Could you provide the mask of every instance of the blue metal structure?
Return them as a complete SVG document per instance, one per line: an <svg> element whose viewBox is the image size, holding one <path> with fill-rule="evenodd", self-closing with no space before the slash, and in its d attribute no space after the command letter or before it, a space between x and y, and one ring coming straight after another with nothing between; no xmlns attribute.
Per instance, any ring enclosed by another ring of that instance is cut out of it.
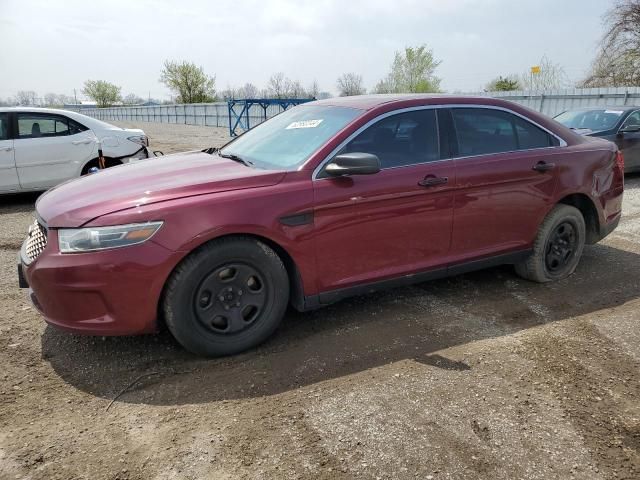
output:
<svg viewBox="0 0 640 480"><path fill-rule="evenodd" d="M227 101L228 107L229 130L231 138L237 136L236 129L240 128L245 131L251 128L249 115L251 107L256 106L261 106L263 114L261 122L268 118L267 111L270 106L279 106L281 111L300 104L315 100L314 98L298 99L291 98L283 99L269 99L259 98L257 99L232 99Z"/></svg>

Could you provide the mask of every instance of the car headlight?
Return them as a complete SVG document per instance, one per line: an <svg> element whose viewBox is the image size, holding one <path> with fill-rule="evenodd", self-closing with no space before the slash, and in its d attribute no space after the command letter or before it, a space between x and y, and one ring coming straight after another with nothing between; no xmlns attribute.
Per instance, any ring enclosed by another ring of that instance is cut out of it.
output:
<svg viewBox="0 0 640 480"><path fill-rule="evenodd" d="M139 135L135 136L127 137L127 140L138 144L142 146L149 146L149 141L147 136L145 135Z"/></svg>
<svg viewBox="0 0 640 480"><path fill-rule="evenodd" d="M58 229L58 242L61 253L67 253L84 252L124 247L139 244L144 242L152 237L162 225L163 221L103 227L92 227L72 229Z"/></svg>

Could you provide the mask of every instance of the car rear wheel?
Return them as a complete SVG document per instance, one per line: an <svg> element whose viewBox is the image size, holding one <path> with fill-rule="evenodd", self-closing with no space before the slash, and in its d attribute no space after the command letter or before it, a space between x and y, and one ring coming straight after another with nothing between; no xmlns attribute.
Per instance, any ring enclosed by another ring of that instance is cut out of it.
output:
<svg viewBox="0 0 640 480"><path fill-rule="evenodd" d="M230 237L211 242L201 247L187 257L176 269L167 283L162 306L166 324L176 340L187 349L199 355L218 356L234 354L255 346L262 342L276 330L285 312L289 298L289 284L286 270L281 260L273 250L262 242L240 237Z"/></svg>
<svg viewBox="0 0 640 480"><path fill-rule="evenodd" d="M534 244L532 254L525 260L515 265L517 274L526 279L541 283L559 280L565 278L574 272L578 264L584 248L586 235L586 229L583 215L577 208L567 205L557 205L547 216L540 227Z"/></svg>

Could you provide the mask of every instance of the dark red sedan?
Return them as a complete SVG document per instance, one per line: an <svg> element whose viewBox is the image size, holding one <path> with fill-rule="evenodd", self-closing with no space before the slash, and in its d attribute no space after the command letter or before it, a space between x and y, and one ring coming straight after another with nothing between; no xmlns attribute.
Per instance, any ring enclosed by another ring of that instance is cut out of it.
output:
<svg viewBox="0 0 640 480"><path fill-rule="evenodd" d="M518 275L541 283L565 278L575 270L585 244L597 242L612 231L620 220L623 191L623 160L614 143L580 136L553 120L518 105L496 99L447 96L385 95L329 99L295 107L252 129L220 149L179 154L109 169L62 185L45 193L36 204L37 218L21 251L21 285L30 285L32 300L50 324L78 333L98 335L125 335L154 332L163 321L182 346L202 355L222 355L236 353L262 342L276 329L289 304L300 311L316 308L348 296L501 264L514 264Z"/></svg>

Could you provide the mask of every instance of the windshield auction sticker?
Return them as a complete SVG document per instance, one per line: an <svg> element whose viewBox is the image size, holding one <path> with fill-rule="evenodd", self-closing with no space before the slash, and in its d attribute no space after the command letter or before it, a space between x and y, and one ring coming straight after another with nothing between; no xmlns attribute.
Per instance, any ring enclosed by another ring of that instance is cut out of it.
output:
<svg viewBox="0 0 640 480"><path fill-rule="evenodd" d="M318 126L323 120L324 119L318 119L316 120L307 120L294 122L287 126L286 129L293 129L310 128L314 128Z"/></svg>

